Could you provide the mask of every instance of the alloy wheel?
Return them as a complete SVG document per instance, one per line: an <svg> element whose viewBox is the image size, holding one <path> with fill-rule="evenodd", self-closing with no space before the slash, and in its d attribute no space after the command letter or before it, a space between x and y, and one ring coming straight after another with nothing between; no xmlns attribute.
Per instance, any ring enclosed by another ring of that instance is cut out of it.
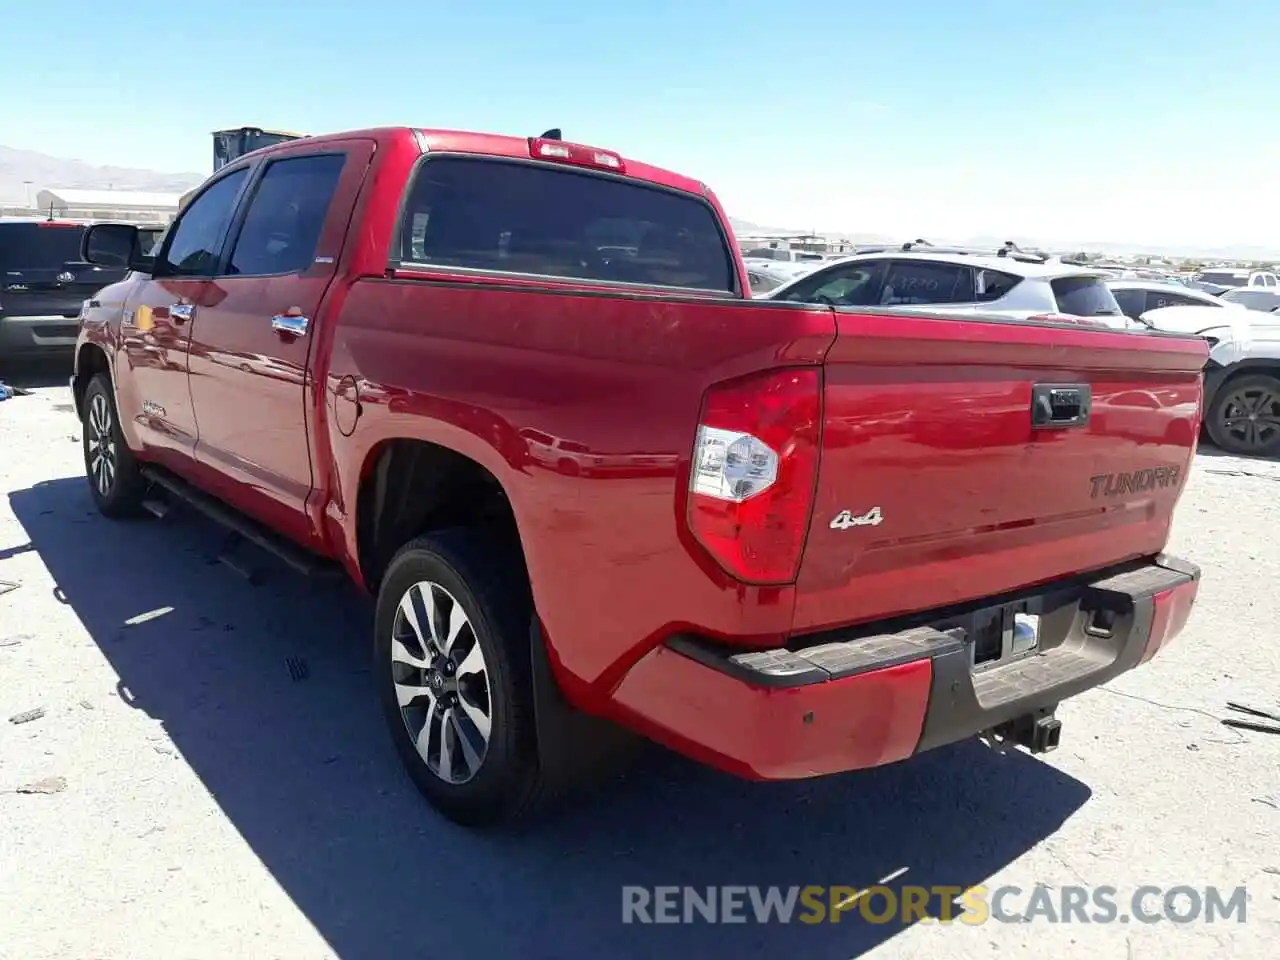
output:
<svg viewBox="0 0 1280 960"><path fill-rule="evenodd" d="M117 457L117 448L113 433L112 413L106 397L100 393L95 393L90 400L87 426L88 434L87 454L89 471L96 490L103 497L108 497L115 481L118 466Z"/></svg>
<svg viewBox="0 0 1280 960"><path fill-rule="evenodd" d="M487 753L492 727L492 698L488 667L472 622L462 604L444 587L432 581L421 581L410 586L399 602L392 629L391 648L392 676L404 725L426 767L443 781L454 784L467 783L478 773Z"/></svg>
<svg viewBox="0 0 1280 960"><path fill-rule="evenodd" d="M1230 394L1223 405L1220 420L1223 431L1239 444L1241 448L1253 451L1262 451L1274 445L1280 437L1280 392L1261 384L1251 384L1239 388Z"/></svg>

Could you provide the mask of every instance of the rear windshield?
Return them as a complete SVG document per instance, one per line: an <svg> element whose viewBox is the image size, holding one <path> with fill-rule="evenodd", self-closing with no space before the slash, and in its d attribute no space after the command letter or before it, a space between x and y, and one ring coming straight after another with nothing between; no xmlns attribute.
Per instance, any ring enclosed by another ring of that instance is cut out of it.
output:
<svg viewBox="0 0 1280 960"><path fill-rule="evenodd" d="M1122 312L1113 294L1102 279L1094 277L1066 277L1052 280L1051 283L1060 313L1084 317L1101 316L1120 316Z"/></svg>
<svg viewBox="0 0 1280 960"><path fill-rule="evenodd" d="M526 163L443 156L423 162L411 187L401 234L401 261L557 277L736 292L734 261L712 208L698 197L611 177Z"/></svg>
<svg viewBox="0 0 1280 960"><path fill-rule="evenodd" d="M0 223L0 263L6 270L59 269L66 263L80 261L80 247L84 226L76 224L49 223Z"/></svg>
<svg viewBox="0 0 1280 960"><path fill-rule="evenodd" d="M1243 287L1247 285L1247 276L1232 272L1219 272L1210 271L1200 273L1197 278L1199 281L1219 286L1232 287Z"/></svg>

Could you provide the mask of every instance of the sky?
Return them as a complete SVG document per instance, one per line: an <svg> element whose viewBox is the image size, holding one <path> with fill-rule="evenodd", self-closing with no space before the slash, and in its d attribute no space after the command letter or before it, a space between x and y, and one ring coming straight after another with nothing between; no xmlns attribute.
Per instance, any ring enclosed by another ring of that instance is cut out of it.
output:
<svg viewBox="0 0 1280 960"><path fill-rule="evenodd" d="M1045 243L1085 240L1207 247L1280 246L1280 2L1101 0L863 2L859 0L649 0L645 2L473 0L375 4L333 0L225 0L202 4L0 0L1 144L99 163L208 173L211 163L210 130L249 124L315 133L387 124L469 129L531 136L556 125L570 138L704 179L734 217L772 226L943 239L1014 235Z"/></svg>

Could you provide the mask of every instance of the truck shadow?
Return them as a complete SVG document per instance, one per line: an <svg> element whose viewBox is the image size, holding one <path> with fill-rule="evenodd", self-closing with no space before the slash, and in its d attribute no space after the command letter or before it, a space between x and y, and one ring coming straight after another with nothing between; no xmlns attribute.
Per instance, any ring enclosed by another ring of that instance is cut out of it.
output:
<svg viewBox="0 0 1280 960"><path fill-rule="evenodd" d="M878 771L792 784L749 784L712 772L653 747L629 773L591 797L519 833L471 834L449 826L426 807L400 770L371 693L367 662L370 604L349 587L319 587L282 572L258 588L211 559L221 545L221 532L184 510L164 520L114 524L93 514L83 478L57 479L11 494L12 509L65 597L121 679L121 698L161 722L229 819L293 901L343 960L423 955L554 957L786 956L797 950L818 960L858 956L902 931L902 922L871 924L851 909L840 923L623 925L623 886L839 885L862 889L903 870L893 883L966 887L984 881L1056 830L1090 796L1087 786L1026 755L999 757L970 742Z"/></svg>
<svg viewBox="0 0 1280 960"><path fill-rule="evenodd" d="M71 375L73 362L69 348L65 357L59 356L48 358L43 357L22 362L0 360L0 381L19 388L32 389L51 387L65 387Z"/></svg>

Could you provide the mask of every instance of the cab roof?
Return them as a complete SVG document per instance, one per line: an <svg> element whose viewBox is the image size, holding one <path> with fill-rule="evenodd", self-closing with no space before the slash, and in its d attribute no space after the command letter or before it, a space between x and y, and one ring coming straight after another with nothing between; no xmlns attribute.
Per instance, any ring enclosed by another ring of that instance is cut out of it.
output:
<svg viewBox="0 0 1280 960"><path fill-rule="evenodd" d="M408 139L416 142L424 152L461 153L526 160L535 159L531 152L531 141L541 138L445 129L410 127L381 127L310 136L305 140L309 144L322 144L328 141L361 137L383 142ZM566 146L612 153L623 162L621 176L707 197L711 193L703 182L671 171L627 158L604 146L583 144L568 139L561 141ZM297 141L263 148L253 154L262 154L296 146ZM612 173L616 171L600 170L596 172Z"/></svg>

